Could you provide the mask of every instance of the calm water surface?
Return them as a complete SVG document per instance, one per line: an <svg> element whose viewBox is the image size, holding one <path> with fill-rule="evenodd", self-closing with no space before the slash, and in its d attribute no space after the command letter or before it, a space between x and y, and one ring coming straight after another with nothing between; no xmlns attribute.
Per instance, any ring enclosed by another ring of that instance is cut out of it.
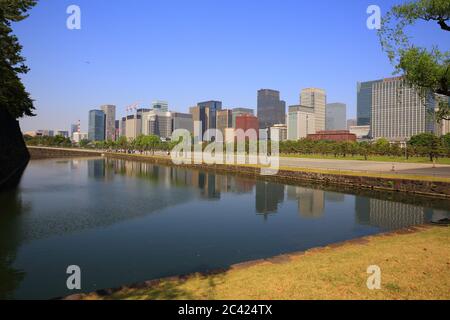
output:
<svg viewBox="0 0 450 320"><path fill-rule="evenodd" d="M232 264L301 250L422 223L450 216L450 202L443 200L434 200L381 193L358 195L327 191L311 186L294 186L198 171L112 159L32 160L17 191L0 194L0 298L31 299L44 299L73 294L66 287L66 270L69 265L79 265L82 271L82 292L88 292L163 277L228 267Z"/></svg>

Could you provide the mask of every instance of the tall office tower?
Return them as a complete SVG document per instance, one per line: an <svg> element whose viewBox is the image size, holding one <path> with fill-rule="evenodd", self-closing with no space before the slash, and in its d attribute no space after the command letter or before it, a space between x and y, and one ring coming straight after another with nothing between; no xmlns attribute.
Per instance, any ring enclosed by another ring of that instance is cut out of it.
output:
<svg viewBox="0 0 450 320"><path fill-rule="evenodd" d="M374 80L376 81L358 82L357 85L357 126L362 126L371 125L372 111L372 90L373 84L383 81L381 80Z"/></svg>
<svg viewBox="0 0 450 320"><path fill-rule="evenodd" d="M142 115L138 114L134 115L130 115L126 117L125 132L125 136L129 139L134 139L142 133Z"/></svg>
<svg viewBox="0 0 450 320"><path fill-rule="evenodd" d="M100 109L104 112L105 116L105 140L109 140L114 141L115 139L115 130L116 110L116 106L112 105L102 105Z"/></svg>
<svg viewBox="0 0 450 320"><path fill-rule="evenodd" d="M163 112L168 112L169 110L168 102L167 101L163 101L157 100L152 102L152 106L153 110L155 110Z"/></svg>
<svg viewBox="0 0 450 320"><path fill-rule="evenodd" d="M389 78L373 84L372 95L373 104L372 109L371 133L373 138L386 138L391 141L404 141L414 135L427 132L435 133L435 122L432 114L435 108L435 103L432 98L427 101L419 95L418 91L407 84L403 78L399 77L395 78Z"/></svg>
<svg viewBox="0 0 450 320"><path fill-rule="evenodd" d="M300 105L314 108L315 124L315 128L316 132L319 131L324 131L326 127L326 99L327 101L326 93L324 90L316 88L308 88L302 90L300 96Z"/></svg>
<svg viewBox="0 0 450 320"><path fill-rule="evenodd" d="M154 110L142 113L142 134L147 135L154 135L158 136L163 139L170 139L173 131L172 128L172 116L170 112L165 112Z"/></svg>
<svg viewBox="0 0 450 320"><path fill-rule="evenodd" d="M94 141L104 141L105 139L105 113L101 110L90 110L89 113L88 137L89 140Z"/></svg>
<svg viewBox="0 0 450 320"><path fill-rule="evenodd" d="M195 134L204 136L205 132L209 129L216 129L216 123L217 111L222 110L222 102L218 101L208 101L204 102L198 103L196 107L189 108L193 117L193 121L201 121L202 123L201 132ZM211 140L211 137L206 137L207 141Z"/></svg>
<svg viewBox="0 0 450 320"><path fill-rule="evenodd" d="M121 122L121 120L116 120L115 123L115 140L116 142L119 138L121 134L120 126Z"/></svg>
<svg viewBox="0 0 450 320"><path fill-rule="evenodd" d="M259 121L259 125L260 129L267 129L271 127L276 124L286 124L286 103L280 99L280 92L275 90L267 89L262 89L258 91L257 100L257 114Z"/></svg>
<svg viewBox="0 0 450 320"><path fill-rule="evenodd" d="M188 130L192 135L193 131L193 123L192 114L181 113L177 112L172 112L172 130L174 131L179 129L183 129Z"/></svg>
<svg viewBox="0 0 450 320"><path fill-rule="evenodd" d="M288 140L292 140L294 141L306 138L308 134L314 134L316 131L316 120L314 110L314 108L301 105L289 106L288 119Z"/></svg>
<svg viewBox="0 0 450 320"><path fill-rule="evenodd" d="M245 108L236 108L232 109L232 128L235 128L236 126L236 117L243 115L250 115L254 116L254 111L253 109Z"/></svg>
<svg viewBox="0 0 450 320"><path fill-rule="evenodd" d="M326 130L346 130L347 126L347 108L346 104L342 103L331 103L326 105Z"/></svg>
<svg viewBox="0 0 450 320"><path fill-rule="evenodd" d="M127 117L122 117L120 124L120 136L125 136L126 138L126 125Z"/></svg>
<svg viewBox="0 0 450 320"><path fill-rule="evenodd" d="M225 129L230 128L232 128L233 114L232 110L221 110L217 112L217 129L221 131L223 139L225 138Z"/></svg>

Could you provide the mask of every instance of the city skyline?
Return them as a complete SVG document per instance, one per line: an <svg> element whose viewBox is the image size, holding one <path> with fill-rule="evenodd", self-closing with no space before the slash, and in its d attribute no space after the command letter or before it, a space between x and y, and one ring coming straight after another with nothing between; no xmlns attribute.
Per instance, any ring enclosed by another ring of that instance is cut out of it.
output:
<svg viewBox="0 0 450 320"><path fill-rule="evenodd" d="M23 78L27 89L35 100L38 117L21 119L23 131L45 128L65 129L78 120L82 119L82 132L87 131L87 122L84 115L95 106L113 104L117 106L117 112L120 116L127 106L137 101L147 108L154 99L167 99L173 107L173 111L184 112L198 101L213 99L224 101L224 106L236 107L243 106L256 110L256 99L253 93L260 88L273 88L280 91L287 105L297 104L299 90L310 86L325 88L329 101L341 101L347 104L350 119L356 117L356 96L354 89L356 82L387 77L392 74L393 68L380 47L376 32L366 27L368 1L332 4L328 0L312 4L295 1L285 1L274 6L257 3L219 2L214 4L203 1L188 4L175 1L140 1L122 6L123 2L78 1L83 17L81 30L68 30L65 26L67 1L39 3L28 19L14 28L24 47L24 54L32 71ZM429 45L443 36L431 26L425 25L416 31ZM215 12L217 23L206 30L197 22L204 13ZM262 50L254 51L267 35L276 40L274 46L262 46ZM212 55L199 49L206 40L218 48ZM332 34L318 28L324 22L334 27ZM384 0L378 4L385 10L397 1ZM305 39L314 50L304 50L303 43L295 39ZM342 50L358 42L356 50ZM46 67L50 59L55 67L50 69ZM232 26L227 22L231 16L234 22ZM154 13L151 19L146 18L149 12ZM272 25L265 22L271 17ZM132 15L136 15L135 19L126 19ZM303 19L291 19L300 15Z"/></svg>

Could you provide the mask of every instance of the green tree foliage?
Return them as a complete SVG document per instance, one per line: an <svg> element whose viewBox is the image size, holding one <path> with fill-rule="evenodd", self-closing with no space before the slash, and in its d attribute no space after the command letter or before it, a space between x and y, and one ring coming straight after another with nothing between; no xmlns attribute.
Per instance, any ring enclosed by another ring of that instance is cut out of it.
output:
<svg viewBox="0 0 450 320"><path fill-rule="evenodd" d="M36 4L36 0L0 0L0 108L7 110L12 117L17 118L25 116L33 116L34 105L31 99L20 79L18 75L27 73L29 70L25 63L25 59L21 54L21 47L16 36L12 32L11 23L23 21L28 15L26 13Z"/></svg>
<svg viewBox="0 0 450 320"><path fill-rule="evenodd" d="M389 58L396 68L396 72L404 75L407 82L411 85L422 89L420 91L425 99L427 94L432 93L448 96L450 96L450 52L443 52L439 49L437 44L430 50L416 46L410 42L409 38L404 31L406 27L414 25L418 21L422 21L435 22L437 27L446 32L450 31L450 1L446 0L416 0L395 6L384 16L379 34L380 39L383 50L387 52ZM437 113L437 117L438 121L450 119L450 109L448 99L439 100L439 109Z"/></svg>
<svg viewBox="0 0 450 320"><path fill-rule="evenodd" d="M423 133L412 137L408 143L416 152L418 154L426 154L430 157L430 161L433 161L434 158L442 154L443 150L442 140L436 136L430 133Z"/></svg>
<svg viewBox="0 0 450 320"><path fill-rule="evenodd" d="M53 137L45 136L39 136L33 137L25 135L24 139L27 145L34 146L41 146L62 147L71 147L72 143L70 139L63 136L59 136L59 135Z"/></svg>

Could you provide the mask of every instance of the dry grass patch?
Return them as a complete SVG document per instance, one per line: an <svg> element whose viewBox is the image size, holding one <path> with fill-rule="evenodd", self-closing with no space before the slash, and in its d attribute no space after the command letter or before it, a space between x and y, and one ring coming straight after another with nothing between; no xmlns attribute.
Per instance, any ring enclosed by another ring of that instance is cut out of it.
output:
<svg viewBox="0 0 450 320"><path fill-rule="evenodd" d="M261 261L254 264L233 267L229 270L219 274L206 276L197 274L184 279L162 280L148 288L140 289L122 289L109 296L101 296L95 293L85 296L86 299L217 299L335 299L450 299L450 227L428 227L412 233L368 237L366 241L349 243L339 246L311 250L302 255L291 255L284 259L271 261ZM368 276L366 272L369 265L378 265L382 271L382 289L372 291L367 289L366 283Z"/></svg>

